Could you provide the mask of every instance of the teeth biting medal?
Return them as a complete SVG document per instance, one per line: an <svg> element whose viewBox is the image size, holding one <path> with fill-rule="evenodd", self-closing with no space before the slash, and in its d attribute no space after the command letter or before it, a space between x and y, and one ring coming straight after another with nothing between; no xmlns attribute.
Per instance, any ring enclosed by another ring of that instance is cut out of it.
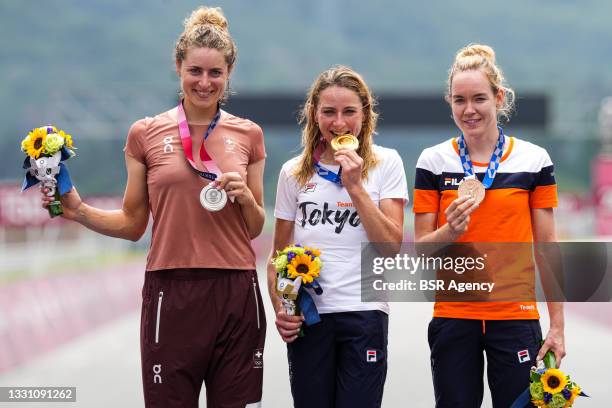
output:
<svg viewBox="0 0 612 408"><path fill-rule="evenodd" d="M322 154L324 150L324 144L319 143L313 155L313 164L318 175L325 179L342 187L341 173L342 175L342 167L340 166L337 173L326 168L319 163ZM358 139L350 133L340 134L341 135L336 134L329 144L336 153L340 149L347 149L355 151L358 149L359 145Z"/></svg>
<svg viewBox="0 0 612 408"><path fill-rule="evenodd" d="M331 141L331 146L336 152L340 149L346 149L355 151L358 149L359 145L358 139L353 135L349 133L340 135L336 135Z"/></svg>

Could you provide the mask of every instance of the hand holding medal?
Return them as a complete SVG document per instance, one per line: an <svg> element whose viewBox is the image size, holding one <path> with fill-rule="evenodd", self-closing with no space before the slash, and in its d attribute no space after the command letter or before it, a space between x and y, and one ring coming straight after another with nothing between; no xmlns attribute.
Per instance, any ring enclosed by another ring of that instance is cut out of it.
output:
<svg viewBox="0 0 612 408"><path fill-rule="evenodd" d="M254 197L240 173L236 172L228 172L222 174L213 184L217 189L221 189L221 191L226 192L229 199L232 203L236 200L242 205L248 204L250 201L254 201Z"/></svg>
<svg viewBox="0 0 612 408"><path fill-rule="evenodd" d="M497 144L493 152L482 183L475 175L473 165L469 155L463 133L457 140L457 144L464 174L464 178L458 188L458 197L445 211L447 222L453 236L458 237L466 232L470 220L469 216L479 205L484 199L486 194L486 190L492 185L495 177L502 157L505 138L502 129L498 126L499 132Z"/></svg>
<svg viewBox="0 0 612 408"><path fill-rule="evenodd" d="M227 175L221 175L221 171L206 150L205 145L205 141L215 128L221 117L221 110L219 109L209 125L204 137L200 150L200 158L205 167L205 171L200 171L193 160L192 149L192 142L188 124L183 105L181 100L177 106L179 131L184 152L187 160L194 172L203 178L213 181L204 187L200 192L199 199L202 206L209 211L217 212L223 209L227 202L228 196L225 190L227 181L220 180L227 180ZM234 202L235 194L229 199ZM226 173L229 175L235 173ZM238 175L241 181L243 179Z"/></svg>
<svg viewBox="0 0 612 408"><path fill-rule="evenodd" d="M348 189L352 186L361 185L361 176L363 165L363 161L357 153L359 142L355 136L347 132L346 134L338 135L331 140L330 145L335 152L334 159L340 164L341 168L340 176L344 187Z"/></svg>
<svg viewBox="0 0 612 408"><path fill-rule="evenodd" d="M470 220L470 214L479 206L472 197L466 195L456 199L446 208L445 213L446 221L454 240L459 237L467 231Z"/></svg>

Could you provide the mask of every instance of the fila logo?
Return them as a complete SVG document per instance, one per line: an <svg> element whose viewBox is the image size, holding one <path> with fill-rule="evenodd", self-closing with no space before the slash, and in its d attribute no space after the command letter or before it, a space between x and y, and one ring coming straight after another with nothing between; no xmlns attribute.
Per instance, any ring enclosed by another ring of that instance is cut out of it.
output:
<svg viewBox="0 0 612 408"><path fill-rule="evenodd" d="M517 354L519 362L519 363L523 363L529 361L530 361L529 351L526 349L524 350L518 351Z"/></svg>
<svg viewBox="0 0 612 408"><path fill-rule="evenodd" d="M456 179L458 178L452 178L446 177L444 180L444 186L457 186L461 183Z"/></svg>
<svg viewBox="0 0 612 408"><path fill-rule="evenodd" d="M317 183L307 183L305 186L305 188L304 193L313 192L314 192L317 185Z"/></svg>
<svg viewBox="0 0 612 408"><path fill-rule="evenodd" d="M369 362L376 362L377 360L377 351L375 350L367 350L366 353L366 361Z"/></svg>
<svg viewBox="0 0 612 408"><path fill-rule="evenodd" d="M153 370L154 374L153 378L153 382L161 384L162 382L161 371L162 367L161 364L155 364L157 365L153 365Z"/></svg>
<svg viewBox="0 0 612 408"><path fill-rule="evenodd" d="M163 138L164 148L164 153L169 153L173 152L173 148L172 144L173 140L172 136L167 136Z"/></svg>

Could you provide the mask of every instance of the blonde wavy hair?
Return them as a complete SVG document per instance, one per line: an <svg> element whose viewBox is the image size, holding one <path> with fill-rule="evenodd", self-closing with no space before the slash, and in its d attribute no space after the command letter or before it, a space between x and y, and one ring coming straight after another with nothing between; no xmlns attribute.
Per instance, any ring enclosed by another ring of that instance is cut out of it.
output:
<svg viewBox="0 0 612 408"><path fill-rule="evenodd" d="M369 171L378 164L378 159L372 149L372 139L376 131L378 115L374 109L376 102L362 76L347 66L334 66L321 73L311 86L307 94L305 103L299 114L299 122L302 126L302 144L303 150L298 162L293 170L293 174L301 186L305 185L314 173L314 153L319 143L326 143L321 138L320 131L316 120L316 116L321 92L328 88L335 86L346 88L352 90L359 96L363 109L364 119L360 134L356 135L359 140L358 154L363 160L362 178L367 179Z"/></svg>
<svg viewBox="0 0 612 408"><path fill-rule="evenodd" d="M453 78L456 73L474 70L478 70L484 73L490 85L494 95L497 95L500 89L504 91L504 100L501 107L497 107L497 114L498 120L509 121L511 115L514 110L515 96L515 92L507 85L501 68L496 64L494 51L490 46L478 44L469 44L457 52L454 62L450 68L447 82L448 86L446 96L447 102L451 103L452 85Z"/></svg>

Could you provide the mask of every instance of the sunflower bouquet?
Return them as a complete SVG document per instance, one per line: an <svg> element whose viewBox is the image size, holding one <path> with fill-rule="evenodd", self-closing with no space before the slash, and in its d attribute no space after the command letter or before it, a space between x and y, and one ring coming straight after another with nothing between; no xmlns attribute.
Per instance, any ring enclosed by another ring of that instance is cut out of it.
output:
<svg viewBox="0 0 612 408"><path fill-rule="evenodd" d="M289 315L303 314L306 326L319 323L320 318L312 297L306 288L314 290L315 294L320 295L323 291L317 280L322 265L319 250L311 247L296 244L286 247L281 251L277 251L276 256L272 259L272 263L277 273L276 291L281 299L284 310ZM299 336L303 336L303 332L300 328Z"/></svg>
<svg viewBox="0 0 612 408"><path fill-rule="evenodd" d="M40 182L43 188L49 189L48 196L55 198L48 208L50 216L54 217L63 213L59 197L73 188L66 166L61 162L75 155L72 137L68 134L52 125L34 128L21 142L21 149L27 156L22 166L27 171L22 187L22 191Z"/></svg>
<svg viewBox="0 0 612 408"><path fill-rule="evenodd" d="M512 408L522 407L527 406L528 402L538 407L551 408L567 408L572 407L577 396L588 396L582 392L579 385L572 381L568 375L556 368L556 363L554 354L549 350L542 361L538 361L538 366L531 368L530 378L531 382L529 388L517 399Z"/></svg>

